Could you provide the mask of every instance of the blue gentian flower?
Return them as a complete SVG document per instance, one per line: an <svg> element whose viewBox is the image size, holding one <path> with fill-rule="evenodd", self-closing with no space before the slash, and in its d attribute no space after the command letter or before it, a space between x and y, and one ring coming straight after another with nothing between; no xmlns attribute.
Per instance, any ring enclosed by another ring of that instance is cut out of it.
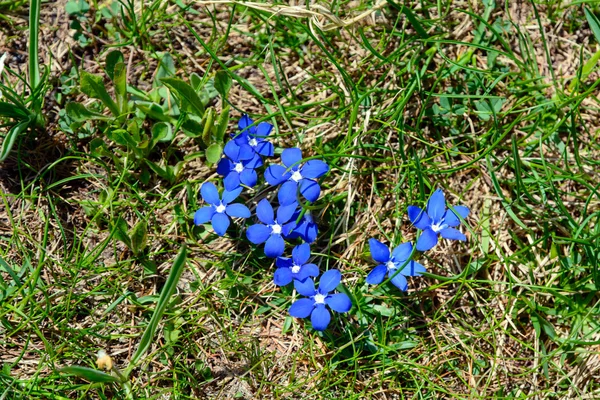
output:
<svg viewBox="0 0 600 400"><path fill-rule="evenodd" d="M298 164L302 159L302 154L300 149L296 148L290 148L283 151L281 157L284 167L280 165L270 165L265 172L265 178L270 185L278 185L283 183L278 192L278 199L280 204L286 205L296 201L299 187L301 195L308 201L314 202L320 197L320 186L315 180L328 172L329 168L327 164L320 160L309 160L303 165Z"/></svg>
<svg viewBox="0 0 600 400"><path fill-rule="evenodd" d="M278 257L276 261L277 270L275 271L274 278L274 283L278 286L285 286L294 280L298 280L302 281L311 276L318 276L319 272L317 265L311 263L307 263L310 257L310 247L308 243L304 243L297 246L292 250L292 258Z"/></svg>
<svg viewBox="0 0 600 400"><path fill-rule="evenodd" d="M283 255L285 244L282 236L287 236L291 230L295 227L295 222L291 218L295 211L298 205L294 203L284 206L280 205L277 211L277 218L274 220L274 212L273 208L267 199L263 199L258 204L256 210L257 217L263 223L252 225L247 229L246 234L249 241L255 244L260 244L265 242L264 252L267 257L273 258Z"/></svg>
<svg viewBox="0 0 600 400"><path fill-rule="evenodd" d="M379 284L385 279L386 275L391 276L391 282L402 291L406 291L408 287L406 276L418 276L427 271L425 267L419 263L411 260L407 264L412 252L412 243L402 243L394 249L391 254L387 246L373 238L369 242L372 258L380 264L371 271L366 278L366 282L370 284ZM399 268L402 268L398 273Z"/></svg>
<svg viewBox="0 0 600 400"><path fill-rule="evenodd" d="M232 191L225 190L222 195L222 199L220 199L218 191L214 184L207 182L202 185L201 190L201 195L204 201L210 205L203 207L196 211L194 218L194 224L200 225L211 221L214 230L219 236L223 236L230 224L230 217L247 218L251 216L250 210L244 204L229 204L233 201L240 195L242 188L240 187Z"/></svg>
<svg viewBox="0 0 600 400"><path fill-rule="evenodd" d="M303 241L307 243L311 243L315 241L317 237L318 233L318 227L316 223L315 223L309 210L307 210L302 217L295 228L292 230L288 236L288 238L292 239L300 237ZM298 210L292 217L293 222L297 220L302 210Z"/></svg>
<svg viewBox="0 0 600 400"><path fill-rule="evenodd" d="M225 189L230 191L240 186L241 183L249 187L255 186L257 182L257 175L255 169L263 165L263 162L260 156L251 151L249 158L246 151L231 140L224 146L224 153L226 157L221 159L217 166L217 173L225 177L224 182Z"/></svg>
<svg viewBox="0 0 600 400"><path fill-rule="evenodd" d="M460 220L457 215L465 219L469 214L469 209L464 206L454 206L454 211L447 209L444 194L441 189L437 189L431 196L427 203L426 212L415 206L409 206L407 211L410 220L415 227L422 230L421 236L417 239L416 248L420 251L427 251L434 247L438 241L438 234L444 238L449 239L465 241L467 237L462 233L453 227L460 225Z"/></svg>
<svg viewBox="0 0 600 400"><path fill-rule="evenodd" d="M315 330L322 331L326 329L330 321L331 317L330 313L325 306L329 306L334 311L344 313L350 310L352 306L351 300L346 294L342 293L330 294L339 284L341 280L341 273L337 270L328 270L321 276L318 290L315 289L313 280L309 278L302 282L297 280L293 282L297 292L308 298L302 298L293 303L289 309L290 315L297 318L307 318L310 314L312 326Z"/></svg>
<svg viewBox="0 0 600 400"><path fill-rule="evenodd" d="M231 134L237 144L244 149L244 154L247 150L246 148L255 153L264 156L274 156L274 149L273 144L264 139L272 132L273 127L270 123L262 122L255 126L253 126L254 122L248 115L244 114L237 125L241 131L239 135Z"/></svg>

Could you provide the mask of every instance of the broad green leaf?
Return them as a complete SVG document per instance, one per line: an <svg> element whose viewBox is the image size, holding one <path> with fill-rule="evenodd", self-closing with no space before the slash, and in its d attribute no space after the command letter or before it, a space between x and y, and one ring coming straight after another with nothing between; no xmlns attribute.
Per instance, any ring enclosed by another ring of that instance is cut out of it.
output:
<svg viewBox="0 0 600 400"><path fill-rule="evenodd" d="M102 77L82 71L81 76L81 83L80 83L82 92L90 97L98 99L102 101L104 105L108 108L114 116L119 116L119 110L117 105L108 93L104 84Z"/></svg>
<svg viewBox="0 0 600 400"><path fill-rule="evenodd" d="M198 74L194 72L195 73L190 74L190 83L194 90L198 91L201 89L202 85L202 79Z"/></svg>
<svg viewBox="0 0 600 400"><path fill-rule="evenodd" d="M89 4L84 0L70 0L66 3L65 7L65 11L70 15L81 14L85 14L90 8Z"/></svg>
<svg viewBox="0 0 600 400"><path fill-rule="evenodd" d="M29 118L15 125L11 128L9 130L4 138L0 152L0 162L4 161L8 156L14 145L19 134L27 128L31 121Z"/></svg>
<svg viewBox="0 0 600 400"><path fill-rule="evenodd" d="M188 114L185 120L180 127L184 130L183 131L186 136L194 138L202 136L203 130L202 119L194 115Z"/></svg>
<svg viewBox="0 0 600 400"><path fill-rule="evenodd" d="M111 118L104 115L90 110L86 108L82 103L71 102L66 104L65 108L68 116L74 121L79 122L85 122L89 120L108 120Z"/></svg>
<svg viewBox="0 0 600 400"><path fill-rule="evenodd" d="M151 118L155 120L167 122L165 121L171 121L172 118L169 116L164 114L164 111L161 106L157 104L152 102L142 101L136 101L135 104L136 107Z"/></svg>
<svg viewBox="0 0 600 400"><path fill-rule="evenodd" d="M117 105L119 109L121 115L127 114L127 89L126 66L124 63L117 63L114 67L114 76L113 80L115 87L115 92L117 100Z"/></svg>
<svg viewBox="0 0 600 400"><path fill-rule="evenodd" d="M162 289L160 296L153 314L136 351L132 357L126 375L127 377L130 371L134 368L149 348L153 341L158 326L176 288L186 263L186 258L187 252L184 244L179 253L175 259L169 275Z"/></svg>
<svg viewBox="0 0 600 400"><path fill-rule="evenodd" d="M223 70L219 70L216 74L214 81L214 86L217 91L223 99L227 98L228 93L232 85L232 79L228 72Z"/></svg>
<svg viewBox="0 0 600 400"><path fill-rule="evenodd" d="M61 373L65 374L74 375L87 381L92 382L100 383L117 382L121 382L118 378L106 373L99 370L81 366L70 366L57 370Z"/></svg>
<svg viewBox="0 0 600 400"><path fill-rule="evenodd" d="M124 56L120 51L116 50L111 52L106 56L105 65L105 69L107 74L111 80L115 81L115 69L118 64L126 62Z"/></svg>
<svg viewBox="0 0 600 400"><path fill-rule="evenodd" d="M214 164L220 161L223 151L223 145L218 143L214 143L209 146L208 147L205 152L207 161Z"/></svg>
<svg viewBox="0 0 600 400"><path fill-rule="evenodd" d="M214 124L214 110L211 106L207 111L203 120L203 127L202 140L207 146L212 143L213 143L212 132Z"/></svg>
<svg viewBox="0 0 600 400"><path fill-rule="evenodd" d="M157 142L168 142L172 141L173 137L174 137L173 132L171 125L165 122L158 122L153 125L151 129L152 137L152 144L153 148Z"/></svg>
<svg viewBox="0 0 600 400"><path fill-rule="evenodd" d="M137 255L142 252L145 248L147 244L148 233L147 232L147 224L145 221L141 221L130 231L131 245L131 249L135 255Z"/></svg>
<svg viewBox="0 0 600 400"><path fill-rule="evenodd" d="M126 221L122 217L118 217L116 221L113 224L114 237L122 242L129 248L131 248L131 240L128 234L129 227Z"/></svg>
<svg viewBox="0 0 600 400"><path fill-rule="evenodd" d="M226 132L228 127L229 119L229 113L230 107L226 106L222 111L219 117L217 125L215 128L215 143L222 143Z"/></svg>
<svg viewBox="0 0 600 400"><path fill-rule="evenodd" d="M147 159L145 161L146 163L150 168L155 173L160 177L170 182L174 180L175 176L173 174L172 168L169 168L169 166L163 167Z"/></svg>
<svg viewBox="0 0 600 400"><path fill-rule="evenodd" d="M204 112L204 106L198 95L192 87L188 84L181 80L177 78L162 78L161 81L179 97L183 104L187 104L189 109L194 113L199 116L203 116Z"/></svg>
<svg viewBox="0 0 600 400"><path fill-rule="evenodd" d="M593 32L597 42L600 43L600 21L596 16L588 7L584 7L584 13L590 27L592 31Z"/></svg>
<svg viewBox="0 0 600 400"><path fill-rule="evenodd" d="M170 77L175 75L175 68L174 61L171 55L167 52L165 52L162 57L159 63L154 81L154 87L162 86L161 79L164 78Z"/></svg>

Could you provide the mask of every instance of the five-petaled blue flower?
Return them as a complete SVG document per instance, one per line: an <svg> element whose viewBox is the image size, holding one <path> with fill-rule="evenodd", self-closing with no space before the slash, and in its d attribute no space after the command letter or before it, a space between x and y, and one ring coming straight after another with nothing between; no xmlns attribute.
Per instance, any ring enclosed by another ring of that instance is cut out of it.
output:
<svg viewBox="0 0 600 400"><path fill-rule="evenodd" d="M318 227L316 223L315 223L309 210L307 210L301 218L296 227L292 230L288 236L288 238L293 239L300 237L303 241L307 243L311 243L315 241L317 237L318 233ZM299 217L302 210L297 210L292 217L292 221L297 221L298 217Z"/></svg>
<svg viewBox="0 0 600 400"><path fill-rule="evenodd" d="M242 131L239 135L232 134L236 143L243 148L250 148L251 151L263 156L274 156L274 149L273 144L265 140L265 139L271 132L273 125L266 122L262 122L255 126L254 127L254 122L248 115L244 114L238 123L238 127ZM243 149L244 153L249 150Z"/></svg>
<svg viewBox="0 0 600 400"><path fill-rule="evenodd" d="M320 160L310 160L301 166L299 163L302 159L302 154L300 149L296 148L290 148L283 151L281 157L284 167L280 165L270 165L265 172L265 178L270 185L278 185L283 183L278 192L278 199L280 204L286 205L296 201L298 188L305 199L311 202L315 202L320 197L320 187L315 179L319 178L328 172L329 168L327 164Z"/></svg>
<svg viewBox="0 0 600 400"><path fill-rule="evenodd" d="M284 251L285 243L282 236L287 236L291 230L295 227L295 222L291 218L295 211L298 205L294 203L284 206L280 205L277 211L277 218L274 220L274 212L273 208L267 199L263 199L258 204L256 208L256 215L263 224L256 224L249 227L246 232L247 237L249 241L255 244L260 244L265 242L264 252L267 257L274 258L282 255Z"/></svg>
<svg viewBox="0 0 600 400"><path fill-rule="evenodd" d="M245 152L244 148L237 145L234 140L230 140L224 147L224 153L227 157L221 159L217 166L217 173L225 177L224 182L225 189L230 191L240 186L241 183L249 187L255 186L257 182L257 175L255 169L263 165L262 158L251 150Z"/></svg>
<svg viewBox="0 0 600 400"><path fill-rule="evenodd" d="M240 187L232 191L225 190L222 195L222 201L219 197L219 192L213 183L207 182L202 185L201 190L201 195L205 202L211 204L197 210L194 216L194 224L200 225L211 221L213 229L219 236L223 236L230 224L230 217L249 218L251 215L250 211L244 204L229 204L233 201L240 195L242 188Z"/></svg>
<svg viewBox="0 0 600 400"><path fill-rule="evenodd" d="M380 264L373 269L366 278L366 282L370 284L380 284L385 278L386 274L391 277L391 282L402 291L406 291L408 287L406 276L417 276L426 271L425 267L419 263L412 260L408 262L412 252L412 243L402 243L394 249L391 254L387 246L373 238L369 242L372 258Z"/></svg>
<svg viewBox="0 0 600 400"><path fill-rule="evenodd" d="M413 225L422 231L421 235L418 239L416 245L417 250L422 251L427 251L434 247L438 241L438 234L444 238L465 241L467 237L462 233L453 227L460 225L460 220L457 215L465 219L469 213L469 209L464 206L455 206L454 211L447 209L444 195L441 189L437 189L431 196L427 203L426 212L415 206L408 206L408 216Z"/></svg>
<svg viewBox="0 0 600 400"><path fill-rule="evenodd" d="M308 243L304 243L297 246L292 250L292 258L278 257L276 261L277 270L275 271L274 278L274 283L278 286L285 286L294 280L298 280L302 281L311 276L315 277L318 276L319 272L317 265L307 262L310 257L310 247Z"/></svg>
<svg viewBox="0 0 600 400"><path fill-rule="evenodd" d="M294 285L298 293L308 298L302 298L293 303L289 309L290 315L297 318L307 318L310 314L312 326L315 330L322 331L326 329L330 321L331 317L330 313L325 306L329 306L334 311L344 313L350 310L352 306L350 298L345 293L328 294L332 291L339 285L341 278L341 273L337 270L328 270L321 276L318 289L315 290L313 279L308 278L303 282L295 280Z"/></svg>

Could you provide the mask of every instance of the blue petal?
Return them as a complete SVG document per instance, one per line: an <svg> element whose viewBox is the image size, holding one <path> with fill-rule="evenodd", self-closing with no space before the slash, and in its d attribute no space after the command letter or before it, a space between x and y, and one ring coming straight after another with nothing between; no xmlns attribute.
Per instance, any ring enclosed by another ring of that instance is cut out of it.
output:
<svg viewBox="0 0 600 400"><path fill-rule="evenodd" d="M261 167L263 164L262 158L258 155L253 153L253 157L243 164L245 168L254 169Z"/></svg>
<svg viewBox="0 0 600 400"><path fill-rule="evenodd" d="M245 131L235 135L237 134L231 134L232 137L236 144L239 146L246 144L247 144L248 140L248 133Z"/></svg>
<svg viewBox="0 0 600 400"><path fill-rule="evenodd" d="M308 160L304 165L301 170L301 175L304 177L314 179L318 178L322 176L329 171L329 166L324 162L320 160Z"/></svg>
<svg viewBox="0 0 600 400"><path fill-rule="evenodd" d="M427 214L421 208L414 206L408 206L408 215L411 222L417 228L422 230L426 228L431 226L431 220Z"/></svg>
<svg viewBox="0 0 600 400"><path fill-rule="evenodd" d="M319 185L317 182L310 179L302 179L300 182L300 192L304 198L311 202L316 202L320 195L321 190Z"/></svg>
<svg viewBox="0 0 600 400"><path fill-rule="evenodd" d="M251 146L246 143L242 143L242 144L238 146L240 147L239 154L239 160L249 160L253 159L256 155L254 150ZM262 165L262 160L261 163Z"/></svg>
<svg viewBox="0 0 600 400"><path fill-rule="evenodd" d="M304 264L301 268L300 272L297 273L295 279L301 280L301 281L309 277L315 277L319 275L319 269L317 265L310 263L312 264Z"/></svg>
<svg viewBox="0 0 600 400"><path fill-rule="evenodd" d="M279 268L288 268L292 266L292 262L291 258L285 257L278 257L275 262L276 267Z"/></svg>
<svg viewBox="0 0 600 400"><path fill-rule="evenodd" d="M420 237L418 239L416 245L417 250L422 251L427 251L434 247L437 243L438 239L438 235L431 229L427 228L427 229L423 230Z"/></svg>
<svg viewBox="0 0 600 400"><path fill-rule="evenodd" d="M469 209L464 206L454 206L453 209L455 210L448 209L445 214L444 219L444 223L450 227L455 227L460 224L460 220L457 216L457 214L461 216L465 220L469 214Z"/></svg>
<svg viewBox="0 0 600 400"><path fill-rule="evenodd" d="M215 212L215 211L214 207L210 206L206 206L197 210L194 215L194 223L195 225L199 225L204 224L211 220Z"/></svg>
<svg viewBox="0 0 600 400"><path fill-rule="evenodd" d="M249 241L255 244L260 244L265 242L269 237L271 233L271 229L264 225L260 224L256 224L249 227L246 232L246 235Z"/></svg>
<svg viewBox="0 0 600 400"><path fill-rule="evenodd" d="M453 228L446 228L442 230L441 229L440 234L441 236L446 239L458 240L462 241L466 241L466 237L464 234L457 230Z"/></svg>
<svg viewBox="0 0 600 400"><path fill-rule="evenodd" d="M405 243L401 244L394 249L392 253L392 257L395 262L401 264L405 261L409 259L412 252L412 243L408 242L409 243Z"/></svg>
<svg viewBox="0 0 600 400"><path fill-rule="evenodd" d="M352 303L349 297L344 293L338 293L327 297L325 301L328 306L333 310L340 313L344 313L349 311L352 307Z"/></svg>
<svg viewBox="0 0 600 400"><path fill-rule="evenodd" d="M322 331L325 330L330 322L331 318L330 312L327 309L323 304L320 304L315 306L315 307L311 314L311 322L314 329L318 331Z"/></svg>
<svg viewBox="0 0 600 400"><path fill-rule="evenodd" d="M383 244L377 240L372 237L369 241L369 245L372 258L376 261L382 263L387 263L390 259L390 253L388 247Z"/></svg>
<svg viewBox="0 0 600 400"><path fill-rule="evenodd" d="M258 204L256 208L256 214L260 221L265 224L272 225L274 224L274 213L273 209L271 205L267 199L262 199Z"/></svg>
<svg viewBox="0 0 600 400"><path fill-rule="evenodd" d="M433 223L437 223L441 221L446 211L446 207L444 194L441 189L437 189L431 196L427 204L427 213L431 219Z"/></svg>
<svg viewBox="0 0 600 400"><path fill-rule="evenodd" d="M291 231L296 227L296 225L295 221L290 221L290 222L283 224L282 233L282 235L286 238L292 238L289 236Z"/></svg>
<svg viewBox="0 0 600 400"><path fill-rule="evenodd" d="M298 148L290 148L283 150L281 157L283 164L287 167L298 166L297 163L299 163L302 159L302 154L300 149Z"/></svg>
<svg viewBox="0 0 600 400"><path fill-rule="evenodd" d="M277 222L280 224L284 224L288 222L289 221L296 210L298 206L298 204L294 202L286 205L280 205L280 206L277 211Z"/></svg>
<svg viewBox="0 0 600 400"><path fill-rule="evenodd" d="M307 242L310 243L314 242L316 240L318 233L318 228L316 224L314 223L309 223L302 239Z"/></svg>
<svg viewBox="0 0 600 400"><path fill-rule="evenodd" d="M320 279L319 286L319 292L323 294L327 293L333 290L340 284L341 278L341 274L338 270L332 269L334 270L329 270L324 273L323 274Z"/></svg>
<svg viewBox="0 0 600 400"><path fill-rule="evenodd" d="M400 273L397 273L391 280L392 284L393 284L399 289L403 291L406 291L408 287L408 284L405 276Z"/></svg>
<svg viewBox="0 0 600 400"><path fill-rule="evenodd" d="M230 220L228 216L222 213L215 213L212 219L212 226L217 235L222 236L225 234L230 224Z"/></svg>
<svg viewBox="0 0 600 400"><path fill-rule="evenodd" d="M230 216L232 217L243 218L249 218L251 215L251 213L247 206L241 204L235 203L237 204L231 204L226 207L225 213Z"/></svg>
<svg viewBox="0 0 600 400"><path fill-rule="evenodd" d="M265 171L264 175L265 179L269 184L274 186L279 184L285 180L287 180L290 174L286 172L286 168L280 165L270 165Z"/></svg>
<svg viewBox="0 0 600 400"><path fill-rule="evenodd" d="M314 302L312 299L302 298L293 303L289 309L289 314L294 317L299 318L305 318L310 315L314 308Z"/></svg>
<svg viewBox="0 0 600 400"><path fill-rule="evenodd" d="M253 187L256 185L257 181L257 175L255 170L251 169L244 169L240 174L240 182L249 187Z"/></svg>
<svg viewBox="0 0 600 400"><path fill-rule="evenodd" d="M289 268L277 268L277 269L274 274L274 281L275 285L280 286L284 286L292 282L293 278L292 279L292 274Z"/></svg>
<svg viewBox="0 0 600 400"><path fill-rule="evenodd" d="M255 136L258 138L264 138L268 136L271 132L273 128L273 125L269 123L265 122L260 122L257 127Z"/></svg>
<svg viewBox="0 0 600 400"><path fill-rule="evenodd" d="M369 284L380 284L384 279L387 272L387 267L383 264L376 266L368 275L365 281Z"/></svg>
<svg viewBox="0 0 600 400"><path fill-rule="evenodd" d="M270 157L274 156L274 148L273 144L267 141L261 141L263 142L259 142L255 148L256 152L261 155Z"/></svg>
<svg viewBox="0 0 600 400"><path fill-rule="evenodd" d="M238 172L234 171L230 171L225 177L223 181L224 183L225 189L229 191L232 191L238 188L240 184L240 175Z"/></svg>
<svg viewBox="0 0 600 400"><path fill-rule="evenodd" d="M292 251L292 257L295 264L299 265L303 265L309 260L310 256L310 245L306 243L296 246Z"/></svg>
<svg viewBox="0 0 600 400"><path fill-rule="evenodd" d="M211 182L207 182L202 185L201 190L201 195L205 202L214 205L220 205L220 199L218 191L215 185Z"/></svg>
<svg viewBox="0 0 600 400"><path fill-rule="evenodd" d="M426 268L424 266L417 262L413 261L411 261L402 269L400 273L405 276L419 276L424 272L426 272Z"/></svg>
<svg viewBox="0 0 600 400"><path fill-rule="evenodd" d="M233 168L233 164L230 160L226 158L222 158L217 165L217 173L222 176L225 176L229 174L229 173Z"/></svg>
<svg viewBox="0 0 600 400"><path fill-rule="evenodd" d="M280 204L285 205L290 204L296 201L297 197L297 193L298 185L295 181L290 180L283 183L279 189L278 194L278 199Z"/></svg>
<svg viewBox="0 0 600 400"><path fill-rule="evenodd" d="M243 188L239 187L238 188L231 191L225 190L222 195L222 201L225 205L230 203L236 199L241 193Z"/></svg>
<svg viewBox="0 0 600 400"><path fill-rule="evenodd" d="M234 162L239 162L240 160L239 156L240 154L240 146L236 144L234 140L229 140L231 141L228 141L224 148L224 154Z"/></svg>
<svg viewBox="0 0 600 400"><path fill-rule="evenodd" d="M265 244L264 251L265 255L270 258L275 258L282 255L284 251L285 247L285 243L282 237L279 235L271 234Z"/></svg>
<svg viewBox="0 0 600 400"><path fill-rule="evenodd" d="M307 279L304 281L294 281L294 286L297 292L304 296L314 296L316 293L314 286L314 281L311 279Z"/></svg>
<svg viewBox="0 0 600 400"><path fill-rule="evenodd" d="M240 119L238 123L238 128L241 130L243 130L254 123L254 121L246 114L244 114Z"/></svg>

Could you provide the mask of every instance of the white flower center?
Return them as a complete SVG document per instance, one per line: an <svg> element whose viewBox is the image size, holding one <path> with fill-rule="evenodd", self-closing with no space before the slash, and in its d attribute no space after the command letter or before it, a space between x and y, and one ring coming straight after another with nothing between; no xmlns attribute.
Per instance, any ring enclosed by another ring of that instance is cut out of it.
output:
<svg viewBox="0 0 600 400"><path fill-rule="evenodd" d="M292 174L291 179L296 182L297 182L301 180L303 178L299 170L297 170Z"/></svg>
<svg viewBox="0 0 600 400"><path fill-rule="evenodd" d="M388 270L388 271L395 270L397 268L396 264L392 261L390 260L385 264Z"/></svg>
<svg viewBox="0 0 600 400"><path fill-rule="evenodd" d="M322 294L318 293L313 296L315 304L325 304L325 300L326 296Z"/></svg>
<svg viewBox="0 0 600 400"><path fill-rule="evenodd" d="M252 147L256 147L258 143L258 141L254 138L252 138L248 140L249 145Z"/></svg>
<svg viewBox="0 0 600 400"><path fill-rule="evenodd" d="M236 172L241 173L244 169L244 167L242 163L240 162L235 164L234 169Z"/></svg>
<svg viewBox="0 0 600 400"><path fill-rule="evenodd" d="M282 230L282 226L278 224L275 224L270 226L272 230L272 234L281 234Z"/></svg>
<svg viewBox="0 0 600 400"><path fill-rule="evenodd" d="M448 227L448 225L443 223L445 221L441 220L440 222L436 224L432 224L431 229L435 232L437 233L444 229Z"/></svg>
<svg viewBox="0 0 600 400"><path fill-rule="evenodd" d="M219 205L215 207L215 211L218 213L222 213L225 212L226 208L226 206L221 203Z"/></svg>
<svg viewBox="0 0 600 400"><path fill-rule="evenodd" d="M295 274L299 272L301 268L302 267L296 264L293 264L291 268L291 272Z"/></svg>

